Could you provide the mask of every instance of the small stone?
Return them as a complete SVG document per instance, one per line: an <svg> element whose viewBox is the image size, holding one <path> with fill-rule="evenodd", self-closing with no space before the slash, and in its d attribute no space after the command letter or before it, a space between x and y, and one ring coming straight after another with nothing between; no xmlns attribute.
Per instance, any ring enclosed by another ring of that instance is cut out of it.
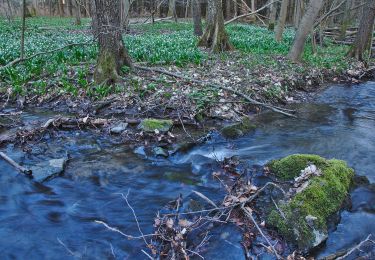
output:
<svg viewBox="0 0 375 260"><path fill-rule="evenodd" d="M110 129L110 132L114 134L120 134L124 131L125 131L128 126L128 123L120 122L120 123L116 125Z"/></svg>

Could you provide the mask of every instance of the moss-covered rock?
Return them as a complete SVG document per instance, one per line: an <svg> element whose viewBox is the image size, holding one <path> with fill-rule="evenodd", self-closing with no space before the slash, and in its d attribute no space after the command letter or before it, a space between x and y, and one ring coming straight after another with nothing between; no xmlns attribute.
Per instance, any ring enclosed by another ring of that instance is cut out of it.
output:
<svg viewBox="0 0 375 260"><path fill-rule="evenodd" d="M269 164L271 171L277 176L283 179L296 177L310 164L315 164L319 169L320 174L312 177L308 180L304 189L283 200L279 201L279 209L275 209L271 211L267 218L267 223L277 229L280 234L297 245L299 249L307 252L321 243L327 238L327 222L330 216L338 212L341 208L348 194L354 175L353 169L349 168L344 161L336 160L327 160L321 157L314 155L292 155L279 160L274 161Z"/></svg>
<svg viewBox="0 0 375 260"><path fill-rule="evenodd" d="M146 132L155 132L156 130L160 132L166 132L170 130L173 125L173 121L171 120L150 119L149 119L145 119L139 124L138 128Z"/></svg>
<svg viewBox="0 0 375 260"><path fill-rule="evenodd" d="M221 129L221 133L225 138L229 138L231 139L240 137L249 132L255 129L256 127L250 120L250 119L246 117L244 118L243 118L241 122L234 124L226 126L225 127Z"/></svg>
<svg viewBox="0 0 375 260"><path fill-rule="evenodd" d="M325 159L317 155L305 154L294 154L281 159L271 161L267 165L272 173L277 177L283 180L290 180L300 175L301 171L306 168L309 164L313 164L320 168L325 166L327 162Z"/></svg>

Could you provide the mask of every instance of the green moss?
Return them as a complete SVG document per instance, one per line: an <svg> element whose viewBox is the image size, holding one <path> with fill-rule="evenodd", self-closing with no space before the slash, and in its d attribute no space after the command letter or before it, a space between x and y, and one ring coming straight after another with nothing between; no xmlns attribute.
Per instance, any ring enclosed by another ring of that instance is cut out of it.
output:
<svg viewBox="0 0 375 260"><path fill-rule="evenodd" d="M103 51L99 56L96 69L95 71L94 78L97 83L100 84L107 81L114 82L116 81L118 77L116 60L114 54L109 51Z"/></svg>
<svg viewBox="0 0 375 260"><path fill-rule="evenodd" d="M319 168L323 167L327 163L325 159L317 155L305 154L294 154L296 155L291 155L284 158L278 160L274 160L267 164L272 173L279 178L283 180L289 180L294 178L300 175L301 171L305 169L309 164L314 164Z"/></svg>
<svg viewBox="0 0 375 260"><path fill-rule="evenodd" d="M140 123L139 128L146 132L153 132L156 130L160 131L161 132L166 132L170 130L170 129L173 125L173 121L172 120L168 120L150 119L145 119Z"/></svg>
<svg viewBox="0 0 375 260"><path fill-rule="evenodd" d="M249 132L255 129L257 127L253 124L252 124L249 118L245 117L240 123L233 124L225 127L221 130L222 135L226 138L236 138L240 137Z"/></svg>
<svg viewBox="0 0 375 260"><path fill-rule="evenodd" d="M285 214L285 220L275 208L268 216L268 224L275 227L279 232L282 235L287 239L295 242L301 250L307 250L312 248L315 242L316 238L314 230L322 234L327 234L327 222L329 217L340 210L344 201L347 196L354 174L353 169L349 168L344 161L336 160L325 160L318 156L310 156L304 155L303 159L315 160L322 171L322 175L311 179L307 187L302 192L298 193L287 203L280 206L280 210ZM287 171L287 166L292 166L292 170L296 171L303 168L303 164L307 160L301 160L301 154L293 157L286 157L278 162L288 161L288 164L278 165L282 170ZM316 219L311 227L306 219L307 216L314 216ZM298 158L297 162L300 163L298 167L290 163L292 158Z"/></svg>

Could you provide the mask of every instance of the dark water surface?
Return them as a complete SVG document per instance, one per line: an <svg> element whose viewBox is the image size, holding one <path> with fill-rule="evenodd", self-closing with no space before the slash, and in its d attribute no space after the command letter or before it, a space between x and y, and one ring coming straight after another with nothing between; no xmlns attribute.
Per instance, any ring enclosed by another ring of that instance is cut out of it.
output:
<svg viewBox="0 0 375 260"><path fill-rule="evenodd" d="M177 155L167 160L146 158L133 152L133 148L113 143L106 138L84 133L65 133L34 147L32 155L27 155L18 149L8 145L5 152L19 162L31 165L36 162L58 157L68 151L72 158L63 176L41 184L35 183L21 175L0 159L0 251L1 259L67 259L71 258L104 259L118 258L123 259L147 259L140 251L143 246L142 241L127 240L120 235L109 231L93 220L103 220L129 234L138 236L138 231L131 212L119 194L130 190L129 200L135 210L144 233L152 232L153 219L157 211L180 193L187 197L193 190L198 190L214 200L220 198L222 191L217 182L213 181L211 176L212 170L216 166L215 159L236 155L249 165L261 165L272 159L295 153L315 153L325 157L346 160L357 174L367 176L371 183L375 183L375 82L351 86L333 86L327 89L315 100L315 104L299 105L300 117L305 119L290 119L270 112L262 116L260 127L253 133L231 142L219 138L195 148L188 153ZM332 231L325 247L318 254L322 256L349 247L375 232L375 192L362 186L351 193L353 208L349 211L343 211L337 229ZM241 236L225 228L216 234L206 253L207 259L243 259L240 243Z"/></svg>

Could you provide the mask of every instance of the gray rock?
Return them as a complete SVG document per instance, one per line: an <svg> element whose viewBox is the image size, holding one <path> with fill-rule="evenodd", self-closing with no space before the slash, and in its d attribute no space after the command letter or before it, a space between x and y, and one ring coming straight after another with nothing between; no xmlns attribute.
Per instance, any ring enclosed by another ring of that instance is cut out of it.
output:
<svg viewBox="0 0 375 260"><path fill-rule="evenodd" d="M160 147L154 147L153 150L154 155L157 156L167 157L169 156L168 152L164 149Z"/></svg>
<svg viewBox="0 0 375 260"><path fill-rule="evenodd" d="M120 134L124 131L125 131L128 126L128 123L121 122L119 123L110 129L110 132L116 134Z"/></svg>
<svg viewBox="0 0 375 260"><path fill-rule="evenodd" d="M64 158L54 159L52 159L48 161L37 164L31 167L33 179L38 182L42 182L57 176L63 173L65 169L66 164L69 158L65 157Z"/></svg>

